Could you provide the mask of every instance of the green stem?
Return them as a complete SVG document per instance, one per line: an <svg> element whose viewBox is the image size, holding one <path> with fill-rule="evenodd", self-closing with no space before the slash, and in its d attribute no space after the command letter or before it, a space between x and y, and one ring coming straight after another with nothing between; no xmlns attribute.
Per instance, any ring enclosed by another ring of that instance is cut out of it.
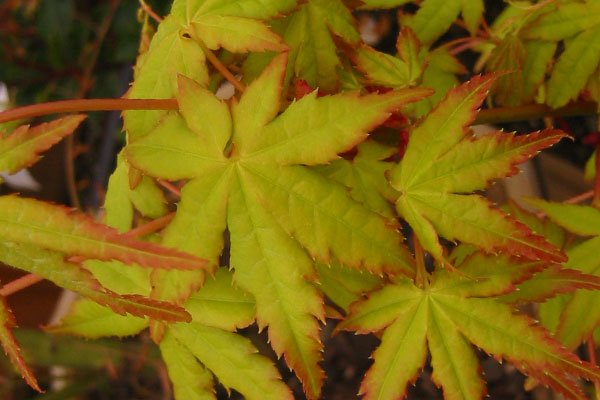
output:
<svg viewBox="0 0 600 400"><path fill-rule="evenodd" d="M74 112L99 111L130 110L178 110L179 106L175 99L127 99L120 98L116 99L81 99L58 101L31 105L0 112L0 123L16 120L30 118L44 115Z"/></svg>
<svg viewBox="0 0 600 400"><path fill-rule="evenodd" d="M490 124L510 122L547 117L594 115L598 113L598 105L594 102L581 101L571 103L557 109L553 109L545 105L539 104L533 104L514 107L508 107L488 109L481 110L474 121L473 125L482 124Z"/></svg>

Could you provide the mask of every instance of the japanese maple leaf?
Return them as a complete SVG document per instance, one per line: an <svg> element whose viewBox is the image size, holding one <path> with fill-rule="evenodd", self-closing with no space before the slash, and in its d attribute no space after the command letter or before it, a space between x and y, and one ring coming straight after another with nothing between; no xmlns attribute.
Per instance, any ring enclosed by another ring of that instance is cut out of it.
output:
<svg viewBox="0 0 600 400"><path fill-rule="evenodd" d="M272 21L273 29L281 35L286 43L291 47L288 78L293 75L306 81L310 87L316 88L327 93L335 92L339 84L339 78L337 70L341 63L332 34L340 38L348 44L359 44L360 36L356 27L356 22L351 12L342 0L308 0L295 11L282 20ZM244 75L249 76L257 76L251 71L259 71L274 54L251 54L244 66Z"/></svg>
<svg viewBox="0 0 600 400"><path fill-rule="evenodd" d="M153 98L164 99L174 97L177 90L177 75L182 74L204 85L208 84L209 74L206 62L205 49L217 49L222 47L232 52L267 51L282 51L289 48L279 36L271 31L264 21L275 17L294 8L297 0L283 0L267 2L252 0L241 0L233 2L229 0L179 0L173 2L171 14L161 22L147 52L140 56L136 65L135 80L127 98ZM129 111L124 113L125 123L128 133L132 138L145 134L155 125L164 113L163 111Z"/></svg>
<svg viewBox="0 0 600 400"><path fill-rule="evenodd" d="M15 338L12 332L12 328L16 327L16 321L12 312L6 303L4 296L0 296L0 343L5 352L10 358L13 364L17 369L30 387L31 387L41 393L42 391L33 373L24 360L18 343Z"/></svg>
<svg viewBox="0 0 600 400"><path fill-rule="evenodd" d="M425 67L425 63L423 59L425 56L425 52L420 52L420 43L411 29L407 27L403 27L399 32L396 44L397 56L393 56L385 53L380 52L368 46L363 44L350 53L350 57L360 71L366 75L370 84L396 88L411 86L415 85L420 77Z"/></svg>
<svg viewBox="0 0 600 400"><path fill-rule="evenodd" d="M391 169L395 164L385 160L396 154L397 149L368 139L357 146L357 154L351 161L341 158L326 165L314 167L320 172L329 178L337 181L350 189L350 194L354 200L358 201L370 209L392 220L396 218L395 212L390 204L397 199L398 193L390 187L385 178L385 173Z"/></svg>
<svg viewBox="0 0 600 400"><path fill-rule="evenodd" d="M568 268L600 278L600 261L598 257L598 250L600 246L600 210L590 206L567 204L553 203L538 199L527 199L528 203L541 210L553 221L569 231L581 236L592 237L567 250L568 260L564 265ZM600 299L599 292L595 290L578 290L568 300L560 312L560 321L556 329L555 337L569 349L574 349L583 341L588 339L600 322L600 311L597 306ZM589 284L594 283L594 279L588 279Z"/></svg>
<svg viewBox="0 0 600 400"><path fill-rule="evenodd" d="M320 344L318 319L323 319L322 299L314 287L307 282L315 277L312 257L326 264L332 255L347 266L381 272L412 274L412 261L399 232L384 219L349 198L344 188L305 166L326 163L365 138L368 130L385 120L391 111L430 92L421 88L360 97L355 93L317 98L316 91L292 104L278 117L283 80L286 68L287 54L276 57L261 76L248 87L239 101L233 101L231 108L198 84L184 77L180 77L178 101L182 112L168 114L153 132L128 146L127 157L134 166L153 176L169 179L191 179L183 188L176 217L166 230L164 243L173 243L216 264L223 247L223 233L228 227L231 244L231 265L235 270L235 280L240 287L255 295L259 327L269 326L270 341L277 354L284 354L288 363L299 375L310 397L318 397L323 374L318 365Z"/></svg>
<svg viewBox="0 0 600 400"><path fill-rule="evenodd" d="M170 377L176 400L201 399L216 399L213 375L228 389L234 389L250 400L272 399L293 399L291 391L283 382L273 362L260 354L250 340L234 332L249 325L254 321L255 307L253 297L238 288L232 283L232 274L225 268L219 268L214 278L209 278L203 287L189 297L184 306L191 316L192 322L169 325L160 344L160 349ZM138 317L120 315L87 299L80 299L73 306L71 312L64 317L58 325L47 328L52 333L74 334L92 338L107 336L128 336L136 334L148 327L150 321ZM112 290L139 291L141 287L141 294L148 295L151 281L141 279L134 285L126 287L115 279L104 281Z"/></svg>
<svg viewBox="0 0 600 400"><path fill-rule="evenodd" d="M37 162L41 157L39 153L47 150L66 136L72 133L86 117L85 115L72 115L33 127L26 125L22 125L6 136L0 133L0 172L5 172L14 173Z"/></svg>
<svg viewBox="0 0 600 400"><path fill-rule="evenodd" d="M550 336L549 332L538 326L527 316L514 314L512 308L495 300L495 296L514 290L514 284L522 281L536 271L543 269L543 262L533 261L524 264L505 256L489 256L479 252L467 257L458 267L468 278L440 269L433 274L432 282L421 289L405 278L370 294L368 299L354 303L348 316L336 329L350 330L362 333L383 331L380 345L372 355L374 362L361 384L360 393L365 395L363 399L399 399L405 396L407 383L415 381L426 360L429 348L434 382L442 387L446 399L479 399L485 396L486 388L480 372L477 356L469 342L498 358L509 360L516 368L550 386L570 398L586 398L571 376L580 376L590 379L598 379L600 371L596 366L580 360Z"/></svg>
<svg viewBox="0 0 600 400"><path fill-rule="evenodd" d="M466 26L469 31L472 35L476 33L479 26L483 19L484 5L484 0L426 0L421 3L416 14L401 16L401 20L402 24L411 27L415 32L420 41L425 45L429 46L444 33L445 33L461 13Z"/></svg>
<svg viewBox="0 0 600 400"><path fill-rule="evenodd" d="M576 98L597 69L600 62L600 5L596 2L563 2L556 4L551 4L543 8L538 12L539 16L522 29L519 36L534 43L553 43L544 45L538 44L530 56L537 65L545 66L555 53L557 42L564 41L564 50L554 64L547 85L547 94L546 103L552 107L561 107L571 100ZM538 52L542 45L544 53Z"/></svg>
<svg viewBox="0 0 600 400"><path fill-rule="evenodd" d="M521 136L497 132L475 138L469 134L468 126L476 117L476 109L484 99L495 77L489 75L477 77L448 93L445 99L412 130L405 154L400 164L390 172L390 183L400 194L396 202L396 210L411 226L424 248L440 261L444 260L443 249L438 239L438 234L448 239L474 244L489 252L499 250L533 259L541 258L558 262L565 261L565 255L542 237L534 234L528 227L493 207L488 201L478 195L468 193L486 188L492 179L513 175L519 171L515 165L532 157L540 150L553 144L567 135L560 131L548 130Z"/></svg>
<svg viewBox="0 0 600 400"><path fill-rule="evenodd" d="M393 88L400 88L414 85L419 82L421 87L428 87L435 90L434 94L423 100L407 107L407 111L414 109L414 114L418 117L425 115L442 99L449 90L459 84L456 74L463 74L467 72L460 62L443 47L429 51L421 47L420 43L411 29L404 26L399 33L396 44L397 54L394 56L377 51L365 45L359 46L349 54L356 67L365 75L366 80L365 84Z"/></svg>
<svg viewBox="0 0 600 400"><path fill-rule="evenodd" d="M253 297L232 284L232 273L220 267L213 278L209 278L201 288L189 296L181 308L170 306L191 318L192 324L176 326L172 324L165 328L163 341L159 344L174 388L176 399L181 400L200 398L214 399L213 373L225 387L235 389L249 399L292 399L291 391L281 382L280 376L272 362L260 355L255 347L245 338L235 333L236 329L243 328L254 322L255 304ZM137 334L153 323L147 318L140 318L139 314L125 315L113 304L98 301L96 296L78 299L70 311L58 324L47 328L52 333L72 334L93 338L108 336L124 337ZM129 188L126 161L122 159L109 181L110 190L105 200L106 220L109 225L123 231L131 230L132 220L129 212L122 209L132 208L130 202L141 212L151 210L163 201L163 196L142 181L133 191ZM152 295L152 276L147 269L134 266L126 266L117 261L86 260L83 265L107 291L127 300L143 299L143 306L162 304L152 300L145 300ZM65 278L72 281L67 287L77 290L78 286L73 283L72 264L62 262L62 274L49 274L48 278L64 277L57 284L64 284ZM46 259L39 259L37 273L47 271ZM146 313L155 320L176 321L154 313ZM85 293L89 279L83 274L86 284L82 285ZM138 199L139 195L146 197L143 201ZM82 276L82 270L76 276ZM102 305L109 304L110 308Z"/></svg>

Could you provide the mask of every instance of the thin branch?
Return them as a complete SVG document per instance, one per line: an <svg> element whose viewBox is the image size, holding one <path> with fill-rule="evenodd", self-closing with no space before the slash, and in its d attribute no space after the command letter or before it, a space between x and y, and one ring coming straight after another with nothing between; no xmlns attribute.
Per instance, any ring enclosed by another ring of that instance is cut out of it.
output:
<svg viewBox="0 0 600 400"><path fill-rule="evenodd" d="M124 235L128 236L138 238L142 237L151 233L153 233L163 228L169 224L175 216L175 212L171 213L147 223L137 227L129 231Z"/></svg>
<svg viewBox="0 0 600 400"><path fill-rule="evenodd" d="M139 0L141 7L143 10L145 12L152 18L157 22L159 23L163 21L163 18L161 17L151 9L151 7L146 4L144 0Z"/></svg>
<svg viewBox="0 0 600 400"><path fill-rule="evenodd" d="M181 197L181 190L174 185L167 181L158 179L160 180L157 180L158 183L170 192L174 194L179 197Z"/></svg>
<svg viewBox="0 0 600 400"><path fill-rule="evenodd" d="M202 49L206 57L209 61L222 76L226 79L239 91L243 93L245 91L245 87L228 69L218 58L206 45L202 40L195 35L196 34L191 33Z"/></svg>
<svg viewBox="0 0 600 400"><path fill-rule="evenodd" d="M0 296L8 296L28 287L33 285L45 279L44 278L34 274L27 274L10 282L3 286L0 290Z"/></svg>
<svg viewBox="0 0 600 400"><path fill-rule="evenodd" d="M122 98L114 99L108 99L79 99L58 101L25 106L1 112L0 113L0 123L16 120L30 118L44 115L74 112L99 111L132 110L178 110L179 106L175 99L126 99Z"/></svg>
<svg viewBox="0 0 600 400"><path fill-rule="evenodd" d="M535 104L513 107L497 108L480 110L473 124L473 125L482 124L489 124L511 122L546 117L571 116L594 115L598 113L598 105L594 102L581 101L568 104L562 108L553 109L545 105L539 104Z"/></svg>

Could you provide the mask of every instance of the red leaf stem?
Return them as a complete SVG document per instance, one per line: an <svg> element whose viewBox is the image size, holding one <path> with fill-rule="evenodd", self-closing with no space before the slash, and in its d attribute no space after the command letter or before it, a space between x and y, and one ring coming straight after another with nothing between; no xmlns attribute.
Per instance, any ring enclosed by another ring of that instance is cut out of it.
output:
<svg viewBox="0 0 600 400"><path fill-rule="evenodd" d="M4 285L0 290L0 295L5 297L15 293L19 291L35 284L45 279L44 278L34 274L27 274L12 281Z"/></svg>
<svg viewBox="0 0 600 400"><path fill-rule="evenodd" d="M159 23L163 21L163 18L158 15L158 14L154 12L150 6L146 4L147 3L143 0L139 0L141 8L152 18L157 22Z"/></svg>
<svg viewBox="0 0 600 400"><path fill-rule="evenodd" d="M81 99L67 100L43 103L16 108L2 112L0 112L0 123L44 115L72 112L99 111L130 110L178 110L179 106L175 99L129 99L119 98L115 99L106 98L102 99Z"/></svg>
<svg viewBox="0 0 600 400"><path fill-rule="evenodd" d="M156 219L152 221L137 227L127 232L125 235L130 237L139 238L149 234L155 232L169 224L175 216L175 211L162 217Z"/></svg>

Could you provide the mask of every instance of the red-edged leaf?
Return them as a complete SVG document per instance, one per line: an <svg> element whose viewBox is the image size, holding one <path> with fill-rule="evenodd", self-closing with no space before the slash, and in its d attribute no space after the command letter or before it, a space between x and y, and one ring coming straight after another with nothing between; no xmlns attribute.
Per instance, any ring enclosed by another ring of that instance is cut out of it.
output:
<svg viewBox="0 0 600 400"><path fill-rule="evenodd" d="M87 258L106 260L116 259L126 263L136 263L142 266L169 269L201 269L206 267L206 261L192 255L146 242L141 242L125 235L121 235L114 229L94 222L90 217L67 208L35 200L11 195L0 197L0 239L34 245Z"/></svg>
<svg viewBox="0 0 600 400"><path fill-rule="evenodd" d="M26 364L20 352L20 348L12 333L11 329L17 326L12 313L5 301L4 297L0 297L0 341L5 352L10 358L15 366L29 385L38 392L42 392L33 373Z"/></svg>
<svg viewBox="0 0 600 400"><path fill-rule="evenodd" d="M64 288L78 293L112 309L116 313L123 315L127 313L140 317L148 316L165 321L190 321L191 317L183 308L167 303L151 300L139 295L119 295L106 289L94 278L90 272L73 263L64 261L62 254L42 249L26 244L17 244L9 242L0 242L0 261L17 268L25 270L45 278Z"/></svg>
<svg viewBox="0 0 600 400"><path fill-rule="evenodd" d="M524 136L496 133L473 140L468 129L476 115L476 109L483 101L494 79L494 75L476 76L458 88L451 90L443 101L412 130L403 161L390 172L391 185L401 194L396 203L397 211L413 228L424 249L428 251L439 261L444 261L443 250L437 235L453 240L457 240L476 245L488 252L501 250L513 255L559 262L567 260L564 253L540 236L533 234L529 228L496 209L479 195L461 195L477 190L484 189L492 179L509 176L517 172L515 165L534 156L539 151L555 143L566 135L559 131L549 130Z"/></svg>
<svg viewBox="0 0 600 400"><path fill-rule="evenodd" d="M538 273L531 278L518 285L515 291L500 297L499 300L511 303L542 302L561 293L569 293L579 289L600 290L600 276L585 274L580 271L571 269L563 269L558 265L553 265L552 267Z"/></svg>
<svg viewBox="0 0 600 400"><path fill-rule="evenodd" d="M40 153L48 149L58 142L64 137L72 133L86 117L85 115L72 115L39 125L32 128L28 125L24 125L19 127L9 135L5 137L0 134L0 171L6 171L12 173L36 163L41 158Z"/></svg>

